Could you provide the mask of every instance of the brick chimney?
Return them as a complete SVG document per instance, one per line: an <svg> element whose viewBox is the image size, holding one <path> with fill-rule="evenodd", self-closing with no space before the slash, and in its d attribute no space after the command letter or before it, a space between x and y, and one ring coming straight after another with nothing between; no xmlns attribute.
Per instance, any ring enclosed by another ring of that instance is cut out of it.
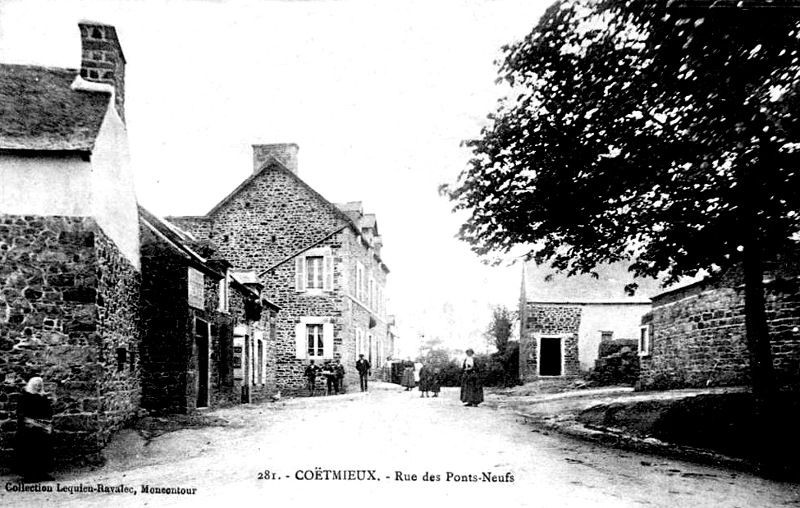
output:
<svg viewBox="0 0 800 508"><path fill-rule="evenodd" d="M254 173L259 171L270 156L273 156L289 169L293 174L298 174L298 166L297 157L299 148L297 144L293 143L279 143L275 144L265 144L253 145L253 169Z"/></svg>
<svg viewBox="0 0 800 508"><path fill-rule="evenodd" d="M109 84L115 87L115 106L120 117L125 121L124 108L125 87L124 83L125 73L125 58L117 36L116 30L113 26L87 21L80 21L79 25L82 47L82 54L80 74L84 80Z"/></svg>

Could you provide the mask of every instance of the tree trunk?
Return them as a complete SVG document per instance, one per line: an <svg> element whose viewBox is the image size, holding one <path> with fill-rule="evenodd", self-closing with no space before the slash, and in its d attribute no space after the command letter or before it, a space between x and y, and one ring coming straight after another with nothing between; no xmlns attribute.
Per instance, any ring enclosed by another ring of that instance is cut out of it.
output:
<svg viewBox="0 0 800 508"><path fill-rule="evenodd" d="M750 363L750 371L753 393L759 407L771 399L775 391L775 380L770 341L765 308L766 303L763 284L763 263L759 246L757 241L751 241L746 245L743 266L745 286L745 324Z"/></svg>
<svg viewBox="0 0 800 508"><path fill-rule="evenodd" d="M754 403L754 434L751 441L755 446L757 462L762 473L772 476L780 473L782 460L776 461L779 455L777 443L778 433L772 426L776 421L776 388L770 338L766 314L766 301L763 280L763 267L764 263L757 212L758 192L755 187L749 185L744 187L754 191L748 206L748 219L745 226L743 265L745 296L745 328L749 355L750 373Z"/></svg>

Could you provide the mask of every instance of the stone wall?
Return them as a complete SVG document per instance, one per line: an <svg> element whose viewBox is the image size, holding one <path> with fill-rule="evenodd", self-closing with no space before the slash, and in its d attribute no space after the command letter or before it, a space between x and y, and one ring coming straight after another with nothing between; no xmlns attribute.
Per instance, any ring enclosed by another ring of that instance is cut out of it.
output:
<svg viewBox="0 0 800 508"><path fill-rule="evenodd" d="M95 239L97 266L97 297L98 321L97 332L102 339L101 361L104 365L103 374L99 381L99 389L102 396L102 416L100 438L102 446L129 420L136 415L141 403L141 374L139 362L139 351L141 336L140 313L140 296L141 274L133 269L131 265L99 227Z"/></svg>
<svg viewBox="0 0 800 508"><path fill-rule="evenodd" d="M142 407L151 410L180 413L187 411L186 397L187 367L191 351L188 346L190 320L186 302L187 272L185 261L166 245L160 242L148 230L141 228L142 257L142 286L141 290L142 312L142 340L140 358L142 373Z"/></svg>
<svg viewBox="0 0 800 508"><path fill-rule="evenodd" d="M749 380L749 360L746 339L743 287L731 285L737 279L729 279L721 283L696 284L655 298L653 310L643 318L643 324L651 326L651 354L641 358L640 389L651 389L748 384ZM766 311L772 343L773 361L780 384L785 386L796 385L800 370L800 294L795 282L779 281L767 285Z"/></svg>
<svg viewBox="0 0 800 508"><path fill-rule="evenodd" d="M54 415L54 434L57 460L73 460L97 454L115 430L136 413L139 402L139 373L135 359L131 364L127 352L123 364L118 363L117 349L136 352L139 344L138 313L139 274L91 219L69 217L13 216L0 216L0 382L0 466L6 466L15 429L16 400L27 379L35 375L42 376L53 401Z"/></svg>
<svg viewBox="0 0 800 508"><path fill-rule="evenodd" d="M523 312L524 321L521 325L520 354L520 375L523 381L530 381L538 378L538 362L537 337L542 336L561 336L563 343L563 363L564 367L562 375L567 376L579 375L580 369L578 350L578 333L581 321L581 307L556 304L539 304L528 302Z"/></svg>

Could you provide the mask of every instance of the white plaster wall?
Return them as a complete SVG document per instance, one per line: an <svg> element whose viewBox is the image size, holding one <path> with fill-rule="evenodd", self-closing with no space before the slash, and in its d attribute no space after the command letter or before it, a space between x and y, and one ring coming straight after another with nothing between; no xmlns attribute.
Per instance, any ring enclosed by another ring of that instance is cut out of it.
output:
<svg viewBox="0 0 800 508"><path fill-rule="evenodd" d="M15 215L31 215L52 216L56 215L75 216L91 216L91 164L87 161L82 160L78 154L70 154L57 157L26 157L14 155L0 154L0 213Z"/></svg>
<svg viewBox="0 0 800 508"><path fill-rule="evenodd" d="M640 304L583 304L582 309L581 320L579 328L579 360L581 369L585 370L594 367L594 363L598 356L598 350L601 339L601 331L612 331L614 339L637 339L639 335L639 328L642 316L651 309L650 304L644 303Z"/></svg>
<svg viewBox="0 0 800 508"><path fill-rule="evenodd" d="M92 214L99 225L136 269L140 270L140 246L138 224L138 211L126 129L124 124L118 115L111 100L99 132L92 155Z"/></svg>

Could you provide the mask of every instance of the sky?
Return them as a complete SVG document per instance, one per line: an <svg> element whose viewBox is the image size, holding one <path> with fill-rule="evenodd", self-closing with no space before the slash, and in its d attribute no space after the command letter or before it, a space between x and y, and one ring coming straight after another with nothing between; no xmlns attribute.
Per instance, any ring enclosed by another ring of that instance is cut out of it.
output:
<svg viewBox="0 0 800 508"><path fill-rule="evenodd" d="M402 356L413 355L422 339L440 338L450 348L485 350L481 333L487 327L494 304L515 308L519 294L521 266L487 267L455 236L465 216L452 213L452 205L437 193L438 184L454 181L470 156L459 142L477 136L505 89L495 83L500 48L527 35L552 0L262 0L254 1L176 0L80 1L0 0L0 61L73 68L80 66L79 20L85 19L115 25L126 57L126 117L138 199L142 205L159 215L204 215L252 172L252 144L293 142L299 145L299 176L331 202L362 201L365 213L375 213L384 242L382 257L391 271L387 284L387 307L397 320Z"/></svg>

